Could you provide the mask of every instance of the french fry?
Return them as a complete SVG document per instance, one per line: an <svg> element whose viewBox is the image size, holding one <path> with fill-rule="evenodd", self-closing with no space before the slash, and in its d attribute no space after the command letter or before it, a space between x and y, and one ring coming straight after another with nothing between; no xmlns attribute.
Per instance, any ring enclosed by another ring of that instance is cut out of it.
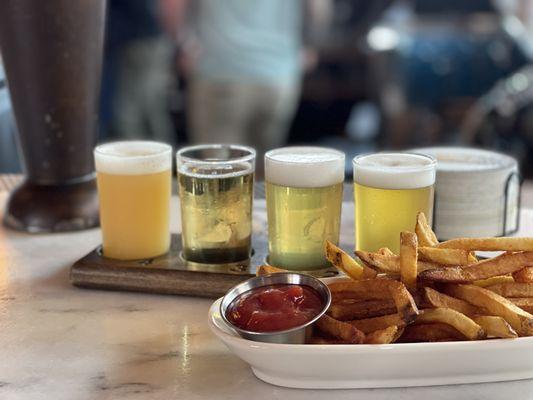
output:
<svg viewBox="0 0 533 400"><path fill-rule="evenodd" d="M440 282L467 283L496 276L512 273L522 268L525 264L533 262L533 252L521 252L517 253L505 253L493 258L481 261L475 264L462 267L457 267L441 268L423 271L419 275L421 279L426 280Z"/></svg>
<svg viewBox="0 0 533 400"><path fill-rule="evenodd" d="M365 293L349 291L340 291L335 288L332 290L330 289L332 297L332 304L352 304L363 301L368 300L391 300L390 294L380 292L372 293ZM424 300L417 291L410 294L414 298L415 303L418 307L425 306ZM378 278L381 279L386 279L384 278Z"/></svg>
<svg viewBox="0 0 533 400"><path fill-rule="evenodd" d="M375 331L367 335L366 335L364 343L367 344L389 344L395 342L401 335L403 331L403 327L399 327L394 325L383 329Z"/></svg>
<svg viewBox="0 0 533 400"><path fill-rule="evenodd" d="M326 314L316 322L317 334L308 341L314 344L384 344L402 342L475 340L487 338L514 338L520 336L533 336L533 278L533 238L458 238L439 243L424 214L418 213L414 233L403 231L400 236L400 254L396 255L389 248L380 248L377 252L355 251L360 263L331 242L326 241L325 254L329 261L348 277L327 283L332 295L332 302ZM480 261L476 257L475 251L503 251L499 256ZM286 270L268 266L260 266L257 274L281 272Z"/></svg>
<svg viewBox="0 0 533 400"><path fill-rule="evenodd" d="M461 249L471 251L509 251L513 252L522 251L533 251L533 238L509 237L499 237L497 238L459 238L446 241L438 244L437 247L442 248L446 248Z"/></svg>
<svg viewBox="0 0 533 400"><path fill-rule="evenodd" d="M358 258L364 263L371 267L379 269L381 271L399 274L399 257L396 255L386 255L379 253L372 253L364 251L358 250L354 252Z"/></svg>
<svg viewBox="0 0 533 400"><path fill-rule="evenodd" d="M412 294L419 309L430 308L434 308L435 306L428 302L425 295L424 294L424 289L427 287L433 288L431 287L433 286L425 286L426 282L419 282L419 287L416 291L412 291L411 294Z"/></svg>
<svg viewBox="0 0 533 400"><path fill-rule="evenodd" d="M415 234L411 232L400 232L400 276L401 280L409 289L416 289L417 277L417 238Z"/></svg>
<svg viewBox="0 0 533 400"><path fill-rule="evenodd" d="M475 322L483 328L485 332L488 337L503 338L514 338L519 337L515 330L511 327L507 321L501 317L497 316L477 316L472 318Z"/></svg>
<svg viewBox="0 0 533 400"><path fill-rule="evenodd" d="M328 282L327 284L332 294L333 299L339 294L338 300L350 298L361 300L382 300L391 298L390 290L388 288L388 284L383 284L375 283L373 279L369 280L353 281L354 280L346 281L338 281ZM368 290L370 289L378 289L376 290Z"/></svg>
<svg viewBox="0 0 533 400"><path fill-rule="evenodd" d="M443 249L435 247L418 247L419 258L424 261L433 262L438 264L458 266L462 265L466 265L470 264L471 259L468 251L459 249ZM477 262L477 259L474 261Z"/></svg>
<svg viewBox="0 0 533 400"><path fill-rule="evenodd" d="M380 253L373 253L359 250L354 252L362 262L372 267L389 274L400 274L400 257L394 254L390 255L389 254L385 255ZM442 266L440 264L423 261L417 261L417 268L418 272L424 271L430 269L436 269Z"/></svg>
<svg viewBox="0 0 533 400"><path fill-rule="evenodd" d="M376 317L356 320L346 321L366 334L376 331L384 329L391 326L402 326L406 323L401 319L397 313Z"/></svg>
<svg viewBox="0 0 533 400"><path fill-rule="evenodd" d="M523 310L529 313L533 313L533 298L509 298L508 300Z"/></svg>
<svg viewBox="0 0 533 400"><path fill-rule="evenodd" d="M326 240L325 249L325 253L326 257L331 263L335 267L339 270L343 272L348 276L353 279L357 280L361 278L363 274L364 270L362 265L361 265L353 258L337 246L332 243L328 240Z"/></svg>
<svg viewBox="0 0 533 400"><path fill-rule="evenodd" d="M448 308L453 309L464 314L468 316L483 314L483 310L463 300L455 298L439 292L429 287L424 287L424 294L427 301L432 306L438 308Z"/></svg>
<svg viewBox="0 0 533 400"><path fill-rule="evenodd" d="M447 294L459 298L479 307L485 308L489 313L503 318L522 336L529 336L533 335L533 316L516 305L507 299L489 290L473 285L447 285L445 290Z"/></svg>
<svg viewBox="0 0 533 400"><path fill-rule="evenodd" d="M522 283L533 283L533 267L531 266L526 266L520 270L513 273L513 275L514 281Z"/></svg>
<svg viewBox="0 0 533 400"><path fill-rule="evenodd" d="M335 338L340 339L349 343L362 343L365 337L364 333L360 331L356 328L349 324L335 319L327 315L323 315L316 323L316 327L322 332L330 336Z"/></svg>
<svg viewBox="0 0 533 400"><path fill-rule="evenodd" d="M357 294L361 297L367 296L367 298L378 299L393 299L395 303L398 313L404 322L409 323L413 321L418 313L418 309L412 295L402 283L391 279L370 279L364 280L338 283L334 282L328 285L332 292L336 291L353 292Z"/></svg>
<svg viewBox="0 0 533 400"><path fill-rule="evenodd" d="M395 255L389 248L385 247L384 248L380 248L378 251L378 253L383 255L386 256L393 256Z"/></svg>
<svg viewBox="0 0 533 400"><path fill-rule="evenodd" d="M429 342L455 340L465 340L464 335L452 326L441 323L432 323L430 324L425 324L409 325L404 328L404 332L398 340L398 342Z"/></svg>
<svg viewBox="0 0 533 400"><path fill-rule="evenodd" d="M360 295L356 293L347 291L333 291L329 290L331 291L332 300L332 304L335 304L350 301L354 302L363 300Z"/></svg>
<svg viewBox="0 0 533 400"><path fill-rule="evenodd" d="M361 279L372 279L377 277L378 275L378 271L372 266L364 261L365 260L360 259L361 263L360 265L363 267L363 273L361 277Z"/></svg>
<svg viewBox="0 0 533 400"><path fill-rule="evenodd" d="M377 279L373 279L354 281L355 280L345 281L338 281L328 282L327 284L332 294L343 292L349 293L354 298L361 300L384 299L391 299L390 285L398 284L399 282L386 278L379 278Z"/></svg>
<svg viewBox="0 0 533 400"><path fill-rule="evenodd" d="M377 293L376 295L365 293L358 292L337 290L335 286L330 286L330 289L332 297L332 304L343 303L354 303L359 301L370 300L383 300L381 293ZM340 282L335 282L336 286L340 284Z"/></svg>
<svg viewBox="0 0 533 400"><path fill-rule="evenodd" d="M268 265L262 265L256 268L256 276L268 275L268 274L284 272L290 272L287 270L276 267Z"/></svg>
<svg viewBox="0 0 533 400"><path fill-rule="evenodd" d="M307 343L309 344L322 345L329 345L348 344L352 344L352 343L339 339L326 338L318 336L312 336Z"/></svg>
<svg viewBox="0 0 533 400"><path fill-rule="evenodd" d="M394 301L390 299L386 300L367 300L355 302L343 302L332 304L329 308L327 312L331 317L342 321L346 321L355 319L368 318L390 314L396 312L396 307Z"/></svg>
<svg viewBox="0 0 533 400"><path fill-rule="evenodd" d="M433 269L441 268L442 266L443 265L432 262L418 260L417 263L417 271L420 272Z"/></svg>
<svg viewBox="0 0 533 400"><path fill-rule="evenodd" d="M421 310L414 324L421 323L433 323L438 322L447 324L452 326L460 332L467 338L471 340L476 340L483 339L486 335L482 327L465 315L450 308L436 308L430 309Z"/></svg>
<svg viewBox="0 0 533 400"><path fill-rule="evenodd" d="M378 272L374 269L368 266L368 265L363 262L362 265L363 269L363 273L361 279L372 279L377 277L378 276Z"/></svg>
<svg viewBox="0 0 533 400"><path fill-rule="evenodd" d="M415 319L418 314L418 309L415 301L413 297L404 285L399 282L395 281L390 281L395 283L389 283L389 289L396 306L398 314L402 320L406 323L411 323Z"/></svg>
<svg viewBox="0 0 533 400"><path fill-rule="evenodd" d="M486 288L502 296L507 298L512 297L533 297L533 283L517 283L513 282L511 283L503 283L487 286Z"/></svg>
<svg viewBox="0 0 533 400"><path fill-rule="evenodd" d="M484 287L485 287L501 283L507 283L514 282L514 278L510 275L502 275L500 276L496 276L485 279L474 281L473 284L477 286Z"/></svg>
<svg viewBox="0 0 533 400"><path fill-rule="evenodd" d="M336 298L334 301L332 298L332 302L331 305L336 305L349 306L353 305L357 303L362 303L370 300L367 300L349 297L346 297L342 298ZM384 302L386 302L384 301L391 302L391 300L390 300L379 300ZM340 292L344 294L347 292ZM372 301L376 301L378 300L374 300Z"/></svg>
<svg viewBox="0 0 533 400"><path fill-rule="evenodd" d="M417 218L415 228L415 232L417 236L419 246L426 247L431 247L435 246L439 243L437 238L435 234L431 228L428 223L425 215L422 211L417 214Z"/></svg>

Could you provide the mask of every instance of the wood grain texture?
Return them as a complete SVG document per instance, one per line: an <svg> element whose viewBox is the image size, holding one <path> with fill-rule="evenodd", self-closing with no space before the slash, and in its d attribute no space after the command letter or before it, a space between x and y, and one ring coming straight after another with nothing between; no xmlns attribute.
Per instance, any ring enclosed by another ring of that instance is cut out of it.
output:
<svg viewBox="0 0 533 400"><path fill-rule="evenodd" d="M248 262L221 265L189 263L181 257L181 235L173 234L171 248L167 255L151 259L131 261L116 260L103 257L99 248L94 250L74 264L71 268L70 278L73 285L82 287L115 290L134 291L153 293L187 295L215 298L223 295L233 286L255 275L255 269L250 265L260 265L264 260L266 255L264 251L255 251L252 259ZM265 237L257 236L254 241L254 248L265 249Z"/></svg>
<svg viewBox="0 0 533 400"><path fill-rule="evenodd" d="M173 233L171 248L168 254L157 258L133 261L115 260L103 257L99 248L94 250L71 266L70 279L72 284L79 287L112 290L181 295L215 298L222 296L232 287L243 281L255 276L256 267L265 263L268 247L267 236L262 234L254 236L252 245L254 252L250 260L241 263L227 264L201 264L188 262L181 257L181 235ZM318 276L332 276L337 273L332 269L317 271Z"/></svg>

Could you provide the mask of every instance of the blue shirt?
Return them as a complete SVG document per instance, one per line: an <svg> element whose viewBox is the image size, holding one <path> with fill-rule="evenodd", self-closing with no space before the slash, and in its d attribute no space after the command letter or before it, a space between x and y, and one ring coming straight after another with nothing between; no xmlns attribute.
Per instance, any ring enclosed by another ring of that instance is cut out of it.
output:
<svg viewBox="0 0 533 400"><path fill-rule="evenodd" d="M245 81L262 84L291 84L300 78L301 70L302 26L303 0L198 0L198 8L196 14L196 26L198 38L202 49L196 73L198 77L220 82L241 82Z"/></svg>
<svg viewBox="0 0 533 400"><path fill-rule="evenodd" d="M156 37L162 34L162 30L159 24L156 11L156 1L152 0L109 0L108 5L107 28L106 36L107 44L112 51L120 51L123 45L128 43L137 39Z"/></svg>

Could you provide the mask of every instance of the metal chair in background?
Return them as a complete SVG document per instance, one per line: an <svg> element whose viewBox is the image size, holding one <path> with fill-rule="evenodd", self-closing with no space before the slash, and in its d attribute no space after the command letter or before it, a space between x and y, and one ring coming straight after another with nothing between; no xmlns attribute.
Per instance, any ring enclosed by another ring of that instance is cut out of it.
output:
<svg viewBox="0 0 533 400"><path fill-rule="evenodd" d="M392 148L404 148L412 146L443 144L463 144L461 126L473 104L490 91L494 84L527 65L531 60L531 55L525 50L516 36L508 28L506 20L489 0L457 1L441 2L436 0L395 2L384 14L383 18L371 28L367 36L369 58L372 65L370 81L374 90L374 98L382 113L382 146Z"/></svg>
<svg viewBox="0 0 533 400"><path fill-rule="evenodd" d="M533 151L533 66L529 65L521 68L497 82L489 91L478 99L469 109L460 128L460 135L459 139L461 144L479 146L496 149L512 154L522 162L523 167L530 167L526 161L531 159Z"/></svg>

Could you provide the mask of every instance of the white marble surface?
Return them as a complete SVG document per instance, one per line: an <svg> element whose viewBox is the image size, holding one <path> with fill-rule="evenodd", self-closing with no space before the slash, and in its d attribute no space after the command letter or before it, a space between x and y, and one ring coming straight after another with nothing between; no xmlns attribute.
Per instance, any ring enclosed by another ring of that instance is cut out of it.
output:
<svg viewBox="0 0 533 400"><path fill-rule="evenodd" d="M27 235L0 228L0 400L21 399L87 400L100 399L191 399L342 399L511 399L515 400L533 398L533 381L401 389L316 391L287 389L269 385L256 379L246 364L231 354L209 331L206 321L210 300L184 297L98 291L78 289L70 286L68 279L69 265L100 243L99 230L94 230L69 234ZM529 226L533 227L532 213L525 214ZM0 210L4 208L5 194L0 194ZM174 221L177 221L176 212L177 204L174 204Z"/></svg>

